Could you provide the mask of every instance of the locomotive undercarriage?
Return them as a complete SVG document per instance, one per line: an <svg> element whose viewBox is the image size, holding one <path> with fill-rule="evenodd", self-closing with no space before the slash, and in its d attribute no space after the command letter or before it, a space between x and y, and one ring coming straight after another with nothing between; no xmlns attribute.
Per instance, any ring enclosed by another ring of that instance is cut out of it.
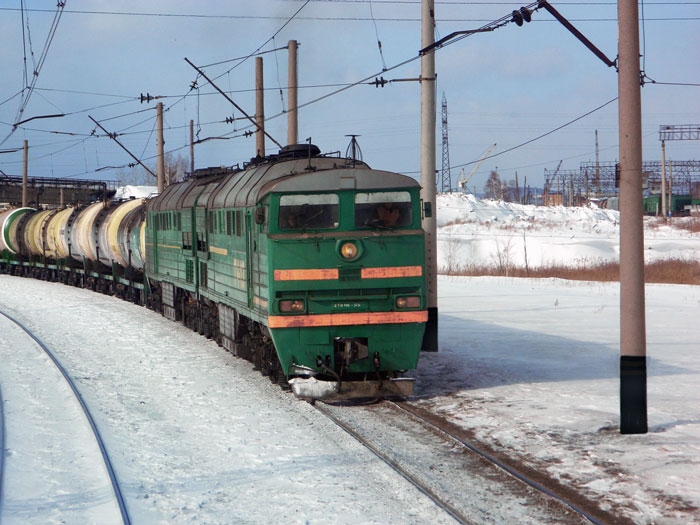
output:
<svg viewBox="0 0 700 525"><path fill-rule="evenodd" d="M240 314L234 309L228 306L203 297L198 300L193 293L176 287L171 283L160 283L157 290L152 296L158 299L153 309L161 312L165 317L183 324L197 333L215 341L231 353L252 363L254 368L281 386L287 387L287 383L275 349L266 327Z"/></svg>
<svg viewBox="0 0 700 525"><path fill-rule="evenodd" d="M294 376L289 381L292 390L297 397L304 399L329 401L334 402L354 399L403 398L413 394L414 379L397 377L394 372L380 369L381 357L379 352L370 352L367 337L336 337L333 342L334 361L338 370L332 369L330 356L316 356L316 369L293 363L291 371ZM355 361L372 360L375 372L349 372L351 366Z"/></svg>

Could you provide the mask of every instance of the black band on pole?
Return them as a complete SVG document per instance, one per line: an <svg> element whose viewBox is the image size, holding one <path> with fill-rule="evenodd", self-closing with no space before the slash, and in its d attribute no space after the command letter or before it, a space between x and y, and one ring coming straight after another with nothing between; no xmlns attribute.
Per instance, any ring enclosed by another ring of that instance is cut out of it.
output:
<svg viewBox="0 0 700 525"><path fill-rule="evenodd" d="M621 356L620 361L620 434L642 434L648 432L647 419L646 356Z"/></svg>
<svg viewBox="0 0 700 525"><path fill-rule="evenodd" d="M428 307L428 320L426 324L421 350L427 352L438 352L438 307Z"/></svg>

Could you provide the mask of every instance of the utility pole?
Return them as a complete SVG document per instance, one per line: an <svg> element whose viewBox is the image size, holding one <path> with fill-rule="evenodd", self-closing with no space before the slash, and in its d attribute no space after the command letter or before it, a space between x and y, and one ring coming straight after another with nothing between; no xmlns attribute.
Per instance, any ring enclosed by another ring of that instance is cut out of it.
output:
<svg viewBox="0 0 700 525"><path fill-rule="evenodd" d="M668 187L667 208L667 212L670 217L673 213L673 162L669 160L668 167Z"/></svg>
<svg viewBox="0 0 700 525"><path fill-rule="evenodd" d="M667 217L666 208L666 155L665 140L662 140L661 143L661 214L664 219Z"/></svg>
<svg viewBox="0 0 700 525"><path fill-rule="evenodd" d="M163 122L163 103L158 102L156 107L157 113L157 171L156 169L157 177L157 189L159 194L162 194L165 187L165 177L164 154Z"/></svg>
<svg viewBox="0 0 700 525"><path fill-rule="evenodd" d="M641 76L639 56L639 20L637 0L618 0L618 86L619 108L620 178L620 398L620 433L625 434L647 434L646 344L642 189Z"/></svg>
<svg viewBox="0 0 700 525"><path fill-rule="evenodd" d="M23 166L22 199L22 207L28 207L28 145L28 141L24 139L23 148Z"/></svg>
<svg viewBox="0 0 700 525"><path fill-rule="evenodd" d="M261 157L265 157L265 141L264 128L265 124L264 107L264 91L263 68L263 57L257 56L255 62L255 70L256 74L255 78L256 102L256 111L255 115L256 127L256 156Z"/></svg>
<svg viewBox="0 0 700 525"><path fill-rule="evenodd" d="M427 351L438 351L437 263L436 180L435 158L436 140L436 113L435 90L436 86L435 63L435 49L433 48L421 56L421 154L420 158L421 172L421 195L425 208L429 211L424 218L423 225L425 233L426 275L428 317L422 350ZM421 0L421 49L425 49L435 43L435 0Z"/></svg>
<svg viewBox="0 0 700 525"><path fill-rule="evenodd" d="M297 108L298 104L297 99L297 53L298 43L295 39L288 42L288 111L287 120L288 130L287 145L293 145L298 143L298 112Z"/></svg>
<svg viewBox="0 0 700 525"><path fill-rule="evenodd" d="M599 148L598 135L598 131L596 128L595 132L595 136L596 168L595 178L596 192L597 192L596 197L600 196L600 171Z"/></svg>

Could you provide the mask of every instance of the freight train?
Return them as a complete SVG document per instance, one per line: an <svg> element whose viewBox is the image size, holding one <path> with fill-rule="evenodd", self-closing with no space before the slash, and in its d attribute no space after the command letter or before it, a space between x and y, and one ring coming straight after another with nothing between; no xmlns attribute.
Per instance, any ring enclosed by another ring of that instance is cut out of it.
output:
<svg viewBox="0 0 700 525"><path fill-rule="evenodd" d="M214 340L231 352L252 361L263 374L291 388L299 398L331 400L411 395L414 381L403 374L417 367L427 317L423 215L419 184L413 179L397 173L372 169L360 160L322 153L313 144L285 146L276 155L254 159L242 167L198 170L183 182L167 186L162 193L152 198L90 204L60 209L13 208L0 213L0 271L67 283L114 295L150 307Z"/></svg>

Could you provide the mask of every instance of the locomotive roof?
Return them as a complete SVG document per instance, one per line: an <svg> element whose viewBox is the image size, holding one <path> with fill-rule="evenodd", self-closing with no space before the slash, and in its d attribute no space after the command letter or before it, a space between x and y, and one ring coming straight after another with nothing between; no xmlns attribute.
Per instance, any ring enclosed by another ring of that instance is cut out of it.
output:
<svg viewBox="0 0 700 525"><path fill-rule="evenodd" d="M195 206L205 206L211 208L224 208L253 206L271 192L298 192L329 191L343 189L361 189L374 190L407 187L418 187L419 183L411 178L397 173L370 169L368 165L361 162L355 162L353 167L349 159L328 157L314 157L255 164L242 171L233 172L229 171L168 186L162 194L151 201L149 208L154 211L161 211L185 208Z"/></svg>

